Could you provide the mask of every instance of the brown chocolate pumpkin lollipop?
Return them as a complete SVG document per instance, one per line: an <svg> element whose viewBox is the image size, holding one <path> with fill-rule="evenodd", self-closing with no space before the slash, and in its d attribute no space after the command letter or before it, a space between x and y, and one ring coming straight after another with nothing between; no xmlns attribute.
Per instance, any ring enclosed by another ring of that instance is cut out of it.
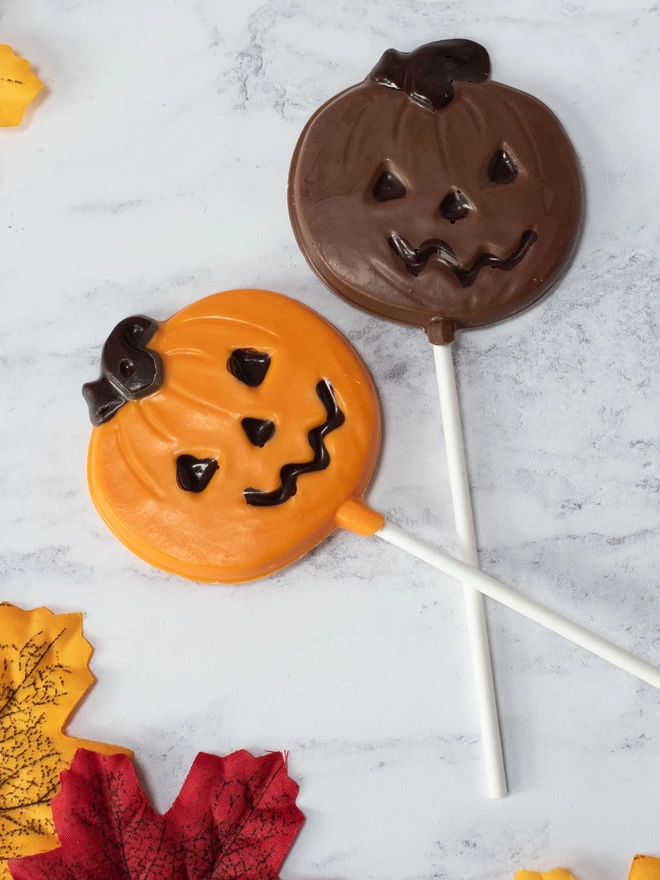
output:
<svg viewBox="0 0 660 880"><path fill-rule="evenodd" d="M408 54L388 49L365 80L330 99L309 119L293 155L289 183L289 214L299 244L312 269L330 289L349 302L376 315L424 329L434 348L450 482L461 559L477 566L478 558L451 346L456 330L487 325L516 314L541 298L559 278L572 256L581 227L583 208L581 179L575 151L555 114L535 97L489 80L490 60L485 48L469 40L447 40L427 44ZM466 608L489 796L502 797L507 791L483 599L466 586Z"/></svg>
<svg viewBox="0 0 660 880"><path fill-rule="evenodd" d="M562 274L574 250L582 220L582 186L576 154L560 122L549 108L532 96L489 79L490 63L486 49L468 40L449 40L427 44L408 54L388 49L366 79L329 100L312 116L301 135L292 160L289 185L290 217L299 245L314 271L337 295L376 315L424 329L433 343L451 342L457 329L486 325L519 313L546 293Z"/></svg>

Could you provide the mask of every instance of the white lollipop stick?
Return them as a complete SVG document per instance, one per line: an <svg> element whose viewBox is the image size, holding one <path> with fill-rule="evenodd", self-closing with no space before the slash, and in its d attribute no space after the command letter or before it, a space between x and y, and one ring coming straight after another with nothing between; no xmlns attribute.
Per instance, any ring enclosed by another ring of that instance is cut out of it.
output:
<svg viewBox="0 0 660 880"><path fill-rule="evenodd" d="M451 344L433 345L450 486L458 544L458 559L478 569L479 564L463 436ZM468 636L485 765L488 796L492 799L507 796L507 784L504 763L484 601L481 593L464 583L464 598L466 611Z"/></svg>
<svg viewBox="0 0 660 880"><path fill-rule="evenodd" d="M392 524L386 521L375 534L379 537L462 582L467 584L487 596L541 625L660 690L660 669L628 652L535 601L519 593L501 582Z"/></svg>

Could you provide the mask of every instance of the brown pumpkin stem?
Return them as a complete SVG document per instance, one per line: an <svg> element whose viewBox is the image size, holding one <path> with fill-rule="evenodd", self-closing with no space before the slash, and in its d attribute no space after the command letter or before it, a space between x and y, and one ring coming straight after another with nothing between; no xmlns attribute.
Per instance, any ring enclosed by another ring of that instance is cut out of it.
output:
<svg viewBox="0 0 660 880"><path fill-rule="evenodd" d="M370 74L371 79L389 88L395 88L406 92L411 99L426 109L433 111L441 109L451 102L454 96L453 82L457 81L480 83L487 81L490 74L490 60L486 49L478 43L463 39L452 39L428 43L408 53L388 48Z"/></svg>

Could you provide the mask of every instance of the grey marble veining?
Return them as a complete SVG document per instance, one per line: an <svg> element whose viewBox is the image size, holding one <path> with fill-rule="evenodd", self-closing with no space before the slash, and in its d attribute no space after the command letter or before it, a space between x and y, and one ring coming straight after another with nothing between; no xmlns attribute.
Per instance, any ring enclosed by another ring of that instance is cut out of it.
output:
<svg viewBox="0 0 660 880"><path fill-rule="evenodd" d="M493 77L533 93L550 105L571 133L582 163L588 199L585 233L570 273L545 301L516 320L459 338L456 355L483 568L648 659L660 663L660 326L660 172L658 168L660 11L654 2L382 1L230 0L105 0L0 0L0 38L30 60L47 86L18 130L0 130L0 485L0 598L23 606L85 611L97 683L70 727L75 734L130 746L158 809L169 806L196 751L288 749L307 822L284 867L284 878L510 880L518 867L546 870L563 863L581 880L622 880L636 851L660 856L660 694L500 607L488 606L511 797L493 804L484 798L480 743L471 690L461 594L454 583L380 543L338 532L301 562L263 582L241 587L201 587L149 569L115 541L94 511L86 490L85 459L89 428L79 386L97 374L101 343L116 321L138 311L162 318L202 295L233 286L263 286L283 291L315 307L349 335L375 375L383 403L386 441L369 500L402 525L451 549L453 534L431 352L420 333L376 320L333 298L311 274L289 231L285 197L289 158L303 123L320 102L365 76L387 46L408 50L430 39L462 35L484 42L492 55Z"/></svg>

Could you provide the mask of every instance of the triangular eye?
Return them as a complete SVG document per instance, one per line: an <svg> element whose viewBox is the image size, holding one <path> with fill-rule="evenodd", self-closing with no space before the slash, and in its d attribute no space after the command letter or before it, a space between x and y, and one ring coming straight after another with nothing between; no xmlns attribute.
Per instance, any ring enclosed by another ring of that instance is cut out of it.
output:
<svg viewBox="0 0 660 880"><path fill-rule="evenodd" d="M513 182L516 178L518 174L518 168L514 160L508 153L503 150L497 150L493 155L489 163L487 173L491 182L498 185L508 184Z"/></svg>
<svg viewBox="0 0 660 880"><path fill-rule="evenodd" d="M177 483L181 489L195 493L201 493L209 484L218 467L217 461L213 458L199 459L192 455L180 455L177 459L176 467Z"/></svg>
<svg viewBox="0 0 660 880"><path fill-rule="evenodd" d="M406 189L403 183L390 171L385 170L380 175L373 188L372 193L375 200L380 202L389 200L403 198L406 194Z"/></svg>
<svg viewBox="0 0 660 880"><path fill-rule="evenodd" d="M270 355L251 348L237 349L233 351L227 362L227 369L237 379L250 387L257 387L263 382L270 365Z"/></svg>

